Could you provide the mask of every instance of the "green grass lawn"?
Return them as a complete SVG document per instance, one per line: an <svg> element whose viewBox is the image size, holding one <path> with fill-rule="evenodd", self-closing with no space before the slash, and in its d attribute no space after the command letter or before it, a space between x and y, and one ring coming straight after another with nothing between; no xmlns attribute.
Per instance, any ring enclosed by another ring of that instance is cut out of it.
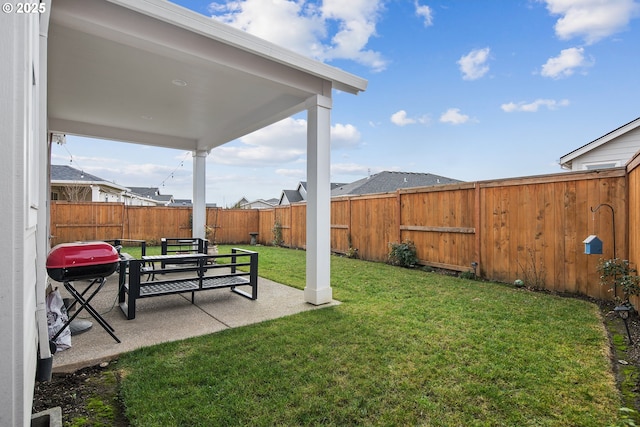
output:
<svg viewBox="0 0 640 427"><path fill-rule="evenodd" d="M585 301L526 291L500 284L466 280L375 263L332 256L331 277L334 297L343 304L193 339L141 349L123 356L118 364L122 372L121 396L132 426L235 426L350 425L499 426L604 426L615 424L620 401L609 359L607 337L596 306ZM305 252L262 246L249 248L260 252L260 276L303 289L305 273ZM229 252L231 247L220 247L221 254Z"/></svg>

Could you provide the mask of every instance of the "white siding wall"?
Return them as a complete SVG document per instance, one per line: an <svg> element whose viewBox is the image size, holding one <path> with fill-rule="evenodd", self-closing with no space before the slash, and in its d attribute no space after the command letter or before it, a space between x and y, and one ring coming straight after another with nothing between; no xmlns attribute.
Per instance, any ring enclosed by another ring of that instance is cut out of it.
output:
<svg viewBox="0 0 640 427"><path fill-rule="evenodd" d="M572 170L584 170L594 165L601 164L616 163L616 166L624 166L627 161L640 149L640 128L637 128L624 134L619 137L604 144L590 151L579 157L575 158L572 162Z"/></svg>
<svg viewBox="0 0 640 427"><path fill-rule="evenodd" d="M38 230L37 226L42 213L41 174L47 172L42 168L42 149L46 150L46 144L42 140L39 80L39 16L35 14L1 13L0 18L0 55L3 59L0 69L0 140L2 144L2 155L0 159L0 193L5 196L7 202L0 205L0 214L2 218L3 254L0 260L0 347L0 426L30 426L31 403L33 394L37 353L36 288L40 269L37 254L39 246L38 238L47 230Z"/></svg>

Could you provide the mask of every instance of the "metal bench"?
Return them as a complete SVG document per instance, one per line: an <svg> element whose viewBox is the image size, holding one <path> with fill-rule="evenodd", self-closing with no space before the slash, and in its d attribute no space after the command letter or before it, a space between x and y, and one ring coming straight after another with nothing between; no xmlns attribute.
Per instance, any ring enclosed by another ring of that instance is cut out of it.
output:
<svg viewBox="0 0 640 427"><path fill-rule="evenodd" d="M138 260L130 260L128 273L121 271L119 298L119 305L128 320L135 319L136 303L138 299L172 294L191 293L191 302L195 303L195 293L200 291L225 288L230 288L233 292L252 300L257 299L258 263L258 252L234 248L231 254L208 255L204 254L183 254L146 256ZM156 278L157 280L141 281L143 275ZM250 293L237 287L250 287ZM128 274L128 281L121 275ZM243 270L239 267L248 267L248 271Z"/></svg>

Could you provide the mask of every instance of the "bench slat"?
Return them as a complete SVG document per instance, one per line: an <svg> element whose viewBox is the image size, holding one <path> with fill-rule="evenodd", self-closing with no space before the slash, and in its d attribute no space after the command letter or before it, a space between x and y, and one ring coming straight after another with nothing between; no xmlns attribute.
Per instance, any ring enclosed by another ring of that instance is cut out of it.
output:
<svg viewBox="0 0 640 427"><path fill-rule="evenodd" d="M238 276L233 277L208 277L203 279L202 288L205 289L209 289L219 287L228 287L236 285L239 286L246 285L250 284L249 280L244 277Z"/></svg>
<svg viewBox="0 0 640 427"><path fill-rule="evenodd" d="M187 281L176 281L172 282L168 281L164 282L149 282L143 286L140 287L140 297L151 296L173 293L186 292L194 291L199 289L198 282L196 281L191 280Z"/></svg>

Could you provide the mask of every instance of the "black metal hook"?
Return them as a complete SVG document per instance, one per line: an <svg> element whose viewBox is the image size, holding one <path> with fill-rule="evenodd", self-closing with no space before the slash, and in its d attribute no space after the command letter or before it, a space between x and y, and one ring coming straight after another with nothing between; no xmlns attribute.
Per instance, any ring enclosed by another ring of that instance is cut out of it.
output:
<svg viewBox="0 0 640 427"><path fill-rule="evenodd" d="M591 207L590 209L593 214L594 214L603 206L605 206L611 209L612 219L612 226L613 232L612 236L613 246L613 256L614 260L616 257L616 253L615 222L615 212L613 206L607 203L601 203L595 208Z"/></svg>

